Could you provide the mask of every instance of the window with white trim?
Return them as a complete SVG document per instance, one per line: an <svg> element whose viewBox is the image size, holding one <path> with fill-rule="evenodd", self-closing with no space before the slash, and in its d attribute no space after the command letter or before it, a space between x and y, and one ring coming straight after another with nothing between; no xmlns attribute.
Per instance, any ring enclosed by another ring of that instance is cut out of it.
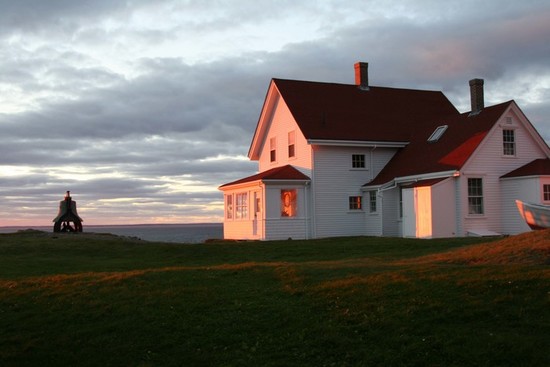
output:
<svg viewBox="0 0 550 367"><path fill-rule="evenodd" d="M238 193L236 194L235 195L235 219L247 219L248 217L248 203L247 201L248 197L247 193Z"/></svg>
<svg viewBox="0 0 550 367"><path fill-rule="evenodd" d="M543 200L546 201L550 201L550 184L543 184Z"/></svg>
<svg viewBox="0 0 550 367"><path fill-rule="evenodd" d="M296 200L297 194L296 189L282 189L281 192L281 217L295 217L297 211L296 204Z"/></svg>
<svg viewBox="0 0 550 367"><path fill-rule="evenodd" d="M226 195L225 205L226 209L226 219L233 219L233 197L230 193L229 195Z"/></svg>
<svg viewBox="0 0 550 367"><path fill-rule="evenodd" d="M377 195L376 191L369 191L369 212L372 213L378 212L377 211Z"/></svg>
<svg viewBox="0 0 550 367"><path fill-rule="evenodd" d="M515 147L515 131L512 129L504 129L503 132L503 155L508 156L515 156L516 152Z"/></svg>
<svg viewBox="0 0 550 367"><path fill-rule="evenodd" d="M295 150L295 131L292 131L288 133L288 157L290 158L294 158L296 153Z"/></svg>
<svg viewBox="0 0 550 367"><path fill-rule="evenodd" d="M275 162L276 160L276 139L277 138L273 137L271 138L270 139L270 162Z"/></svg>
<svg viewBox="0 0 550 367"><path fill-rule="evenodd" d="M483 195L483 182L481 178L468 178L468 214L477 215L484 214Z"/></svg>

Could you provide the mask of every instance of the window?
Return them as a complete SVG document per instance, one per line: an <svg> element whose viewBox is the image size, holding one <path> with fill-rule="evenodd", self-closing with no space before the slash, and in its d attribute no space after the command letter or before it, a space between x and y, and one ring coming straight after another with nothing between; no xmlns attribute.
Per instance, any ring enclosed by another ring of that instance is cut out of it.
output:
<svg viewBox="0 0 550 367"><path fill-rule="evenodd" d="M503 129L503 154L507 156L515 156L515 134L514 130L505 129L504 131Z"/></svg>
<svg viewBox="0 0 550 367"><path fill-rule="evenodd" d="M349 209L352 210L361 210L362 208L361 196L350 196L349 199Z"/></svg>
<svg viewBox="0 0 550 367"><path fill-rule="evenodd" d="M484 214L483 199L483 195L482 178L468 178L468 214Z"/></svg>
<svg viewBox="0 0 550 367"><path fill-rule="evenodd" d="M247 219L248 215L247 194L248 193L239 193L235 195L236 206L235 207L235 219Z"/></svg>
<svg viewBox="0 0 550 367"><path fill-rule="evenodd" d="M277 138L273 137L271 138L270 139L270 162L275 162L276 160L276 139Z"/></svg>
<svg viewBox="0 0 550 367"><path fill-rule="evenodd" d="M294 158L295 156L295 131L292 131L288 133L288 157L290 158Z"/></svg>
<svg viewBox="0 0 550 367"><path fill-rule="evenodd" d="M233 196L231 195L226 195L226 205L225 203L226 209L226 219L233 219Z"/></svg>
<svg viewBox="0 0 550 367"><path fill-rule="evenodd" d="M550 184L544 184L543 187L543 197L544 201L550 201Z"/></svg>
<svg viewBox="0 0 550 367"><path fill-rule="evenodd" d="M428 139L428 142L437 142L442 136L448 127L448 125L441 125L443 126L438 126Z"/></svg>
<svg viewBox="0 0 550 367"><path fill-rule="evenodd" d="M370 213L375 213L377 210L377 202L376 191L369 191L369 209Z"/></svg>
<svg viewBox="0 0 550 367"><path fill-rule="evenodd" d="M281 217L296 217L296 189L285 189L281 191Z"/></svg>
<svg viewBox="0 0 550 367"><path fill-rule="evenodd" d="M352 168L365 168L365 155L363 154L353 154L352 157Z"/></svg>

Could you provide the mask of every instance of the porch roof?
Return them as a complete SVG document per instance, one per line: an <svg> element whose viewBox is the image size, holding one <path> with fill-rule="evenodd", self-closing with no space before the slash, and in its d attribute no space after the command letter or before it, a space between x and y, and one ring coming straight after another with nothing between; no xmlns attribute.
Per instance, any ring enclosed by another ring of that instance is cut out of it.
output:
<svg viewBox="0 0 550 367"><path fill-rule="evenodd" d="M280 180L289 180L306 181L310 181L310 178L291 165L286 165L284 166L276 167L272 169L244 178L219 186L220 189L240 184L257 181Z"/></svg>
<svg viewBox="0 0 550 367"><path fill-rule="evenodd" d="M527 176L546 175L550 175L550 159L546 158L544 159L538 159L534 160L527 164L504 175L500 177L502 178L523 177Z"/></svg>

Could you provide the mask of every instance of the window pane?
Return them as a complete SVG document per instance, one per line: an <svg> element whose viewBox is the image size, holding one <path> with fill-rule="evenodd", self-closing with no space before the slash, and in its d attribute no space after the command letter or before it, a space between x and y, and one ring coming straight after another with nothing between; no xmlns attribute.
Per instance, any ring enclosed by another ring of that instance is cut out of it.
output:
<svg viewBox="0 0 550 367"><path fill-rule="evenodd" d="M228 219L232 219L233 217L233 203L232 199L233 199L232 195L226 195L226 218Z"/></svg>
<svg viewBox="0 0 550 367"><path fill-rule="evenodd" d="M370 212L373 213L377 211L376 192L377 191L370 191L369 194L370 208Z"/></svg>
<svg viewBox="0 0 550 367"><path fill-rule="evenodd" d="M361 197L359 196L350 196L349 199L349 209L352 210L361 210L362 208Z"/></svg>
<svg viewBox="0 0 550 367"><path fill-rule="evenodd" d="M365 155L363 154L353 154L352 157L352 168L365 168Z"/></svg>
<svg viewBox="0 0 550 367"><path fill-rule="evenodd" d="M295 155L295 131L292 131L288 133L288 154L289 158L294 157Z"/></svg>
<svg viewBox="0 0 550 367"><path fill-rule="evenodd" d="M296 198L297 194L295 189L288 189L286 190L281 190L281 216L286 217L296 217Z"/></svg>
<svg viewBox="0 0 550 367"><path fill-rule="evenodd" d="M235 207L235 218L238 219L245 219L248 217L248 213L247 198L247 193L241 193L235 195L236 204Z"/></svg>
<svg viewBox="0 0 550 367"><path fill-rule="evenodd" d="M468 178L468 214L484 214L483 199L482 179L480 178Z"/></svg>
<svg viewBox="0 0 550 367"><path fill-rule="evenodd" d="M275 162L276 160L276 137L275 139L274 137L270 139L270 160L271 162Z"/></svg>
<svg viewBox="0 0 550 367"><path fill-rule="evenodd" d="M550 184L545 184L544 183L543 188L544 201L550 201Z"/></svg>
<svg viewBox="0 0 550 367"><path fill-rule="evenodd" d="M515 155L515 134L514 130L503 130L503 154L506 155Z"/></svg>

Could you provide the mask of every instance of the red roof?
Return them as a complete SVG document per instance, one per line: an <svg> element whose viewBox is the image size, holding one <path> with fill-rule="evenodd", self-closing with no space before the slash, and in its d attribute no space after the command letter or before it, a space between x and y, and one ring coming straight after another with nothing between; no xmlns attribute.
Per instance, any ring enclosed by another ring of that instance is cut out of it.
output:
<svg viewBox="0 0 550 367"><path fill-rule="evenodd" d="M458 170L462 167L500 117L513 102L509 101L498 105L484 108L479 114L471 116L467 113L451 116L443 116L434 124L427 124L420 127L411 136L410 143L396 154L373 181L369 182L366 186L383 184L392 180L396 177L402 177L443 171ZM428 142L429 137L437 127L444 125L449 126L437 142Z"/></svg>
<svg viewBox="0 0 550 367"><path fill-rule="evenodd" d="M508 173L501 178L533 176L550 175L550 159L537 159L515 170Z"/></svg>
<svg viewBox="0 0 550 367"><path fill-rule="evenodd" d="M392 88L371 86L368 90L361 90L355 85L276 79L272 80L291 112L306 139L404 142L410 141L415 132L427 124L432 127L437 119L447 116L454 116L460 114L442 92Z"/></svg>
<svg viewBox="0 0 550 367"><path fill-rule="evenodd" d="M309 177L290 165L286 165L284 166L278 167L235 181L221 185L220 188L245 183L257 181L280 180L288 180L309 181L310 179Z"/></svg>

